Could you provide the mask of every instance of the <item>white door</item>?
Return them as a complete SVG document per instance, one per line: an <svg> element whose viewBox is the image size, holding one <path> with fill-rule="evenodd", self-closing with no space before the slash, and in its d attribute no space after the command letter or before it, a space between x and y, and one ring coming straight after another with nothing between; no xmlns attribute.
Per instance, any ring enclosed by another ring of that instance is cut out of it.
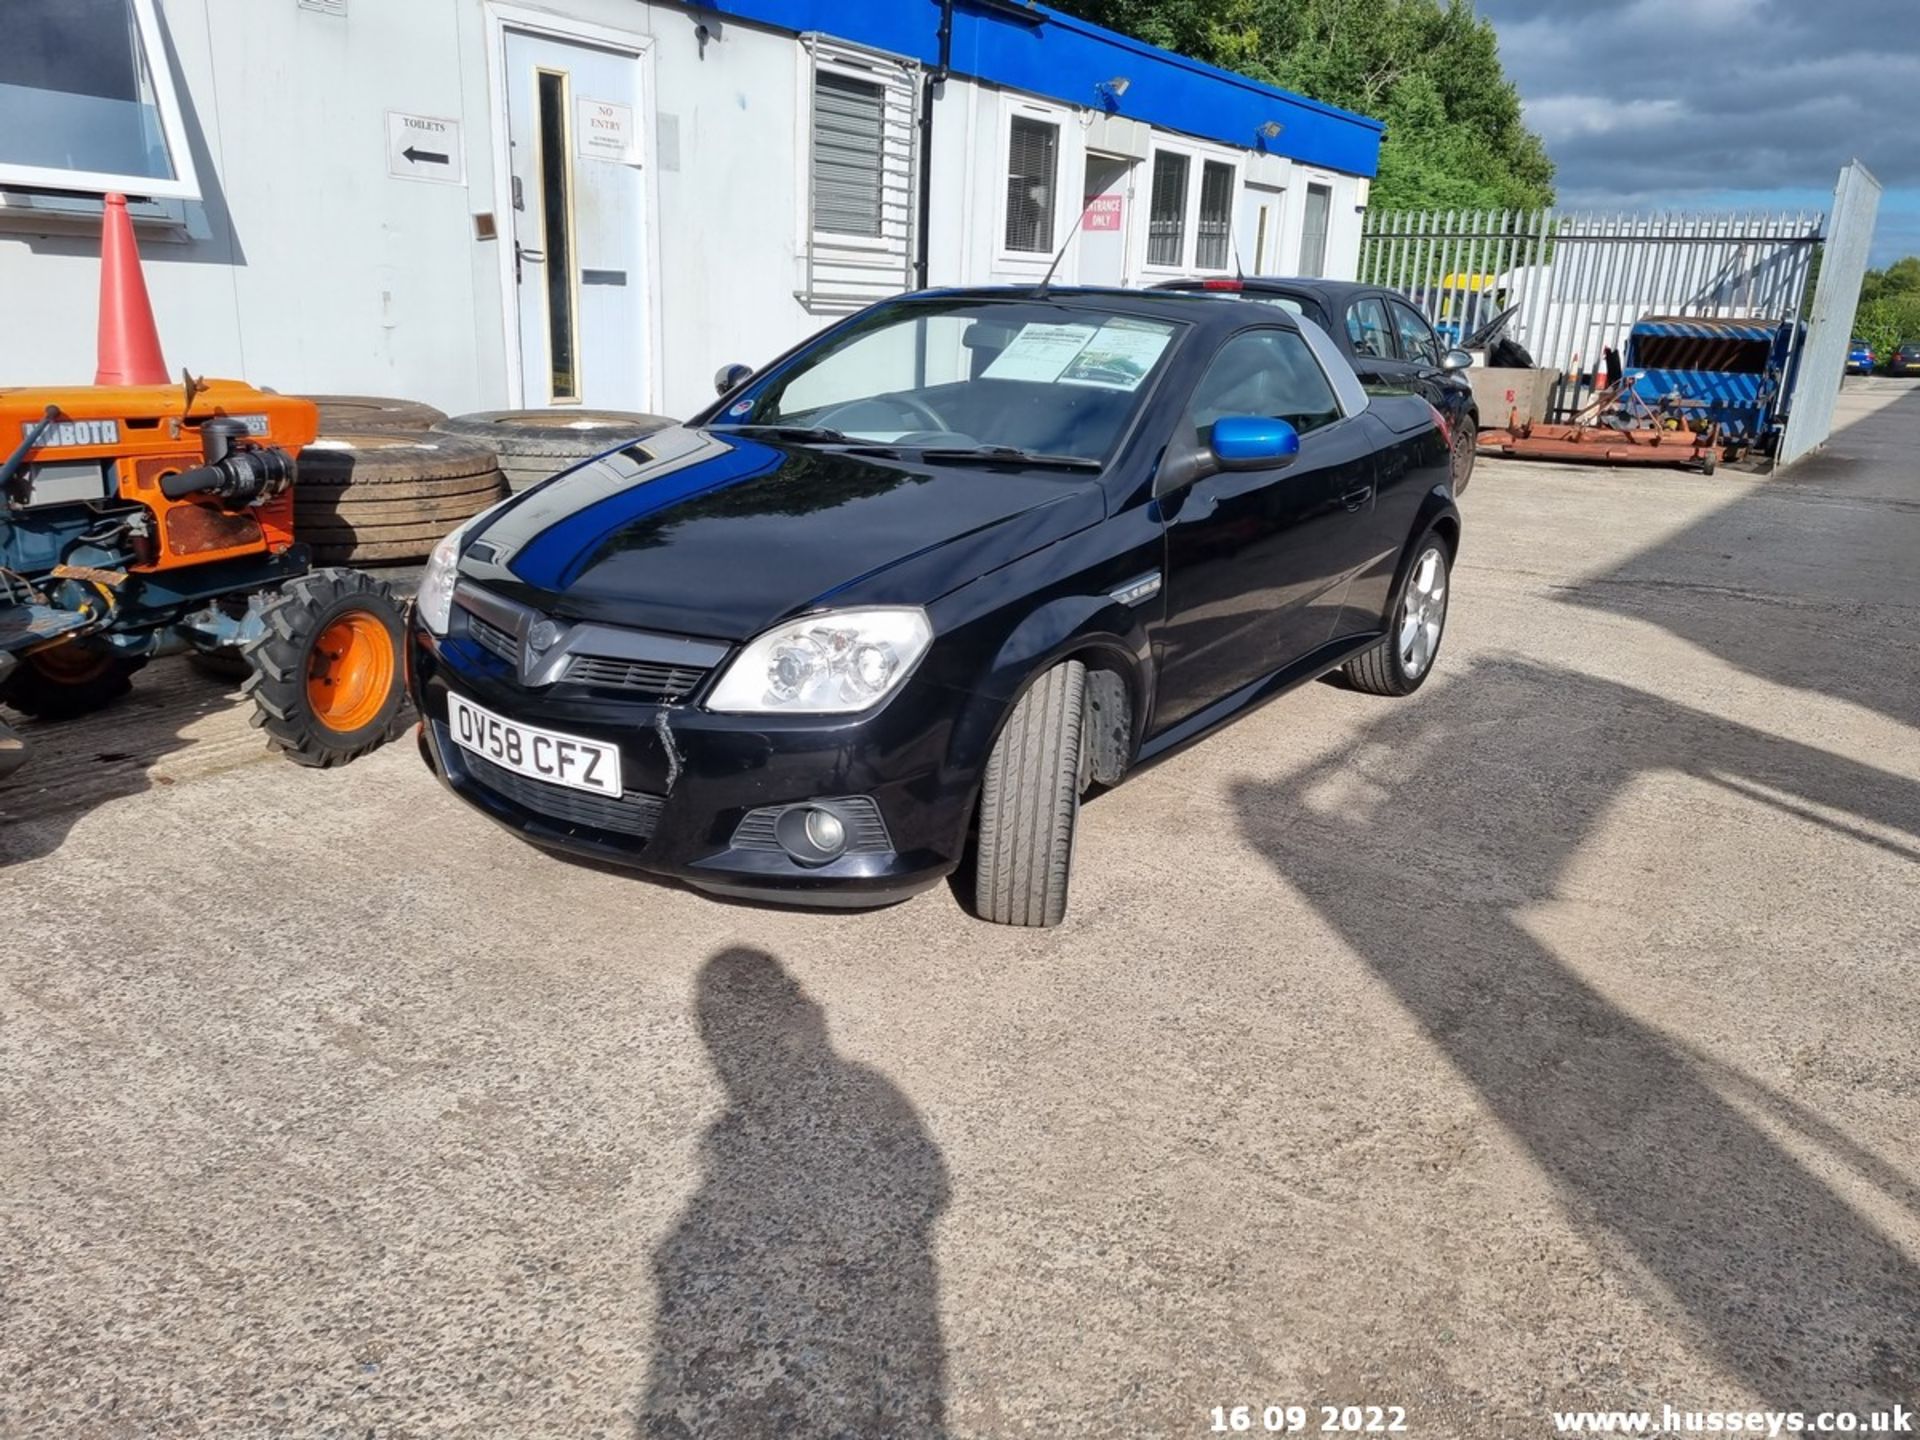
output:
<svg viewBox="0 0 1920 1440"><path fill-rule="evenodd" d="M507 242L513 244L522 375L520 403L528 407L577 405L634 410L648 408L645 195L640 127L644 113L640 63L636 56L579 43L508 30L504 39L512 218Z"/></svg>
<svg viewBox="0 0 1920 1440"><path fill-rule="evenodd" d="M1250 185L1243 190L1236 226L1236 246L1242 271L1249 276L1273 276L1282 274L1280 254L1285 191Z"/></svg>
<svg viewBox="0 0 1920 1440"><path fill-rule="evenodd" d="M1089 152L1085 160L1082 210L1079 221L1077 276L1081 284L1118 287L1127 284L1126 222L1125 210L1129 202L1133 161Z"/></svg>

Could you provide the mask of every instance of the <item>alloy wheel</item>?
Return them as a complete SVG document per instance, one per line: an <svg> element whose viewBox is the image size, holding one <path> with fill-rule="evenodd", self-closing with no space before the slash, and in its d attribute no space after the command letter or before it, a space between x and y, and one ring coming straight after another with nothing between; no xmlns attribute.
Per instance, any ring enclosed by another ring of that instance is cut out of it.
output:
<svg viewBox="0 0 1920 1440"><path fill-rule="evenodd" d="M1437 545L1430 545L1420 554L1410 573L1401 603L1397 628L1397 648L1402 668L1409 679L1416 679L1425 672L1437 650L1446 615L1448 586L1446 558Z"/></svg>

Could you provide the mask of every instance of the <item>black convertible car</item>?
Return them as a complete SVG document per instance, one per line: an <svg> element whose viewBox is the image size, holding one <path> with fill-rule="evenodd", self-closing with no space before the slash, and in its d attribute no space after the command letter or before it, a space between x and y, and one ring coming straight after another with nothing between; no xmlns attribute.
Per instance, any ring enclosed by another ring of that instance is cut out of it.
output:
<svg viewBox="0 0 1920 1440"><path fill-rule="evenodd" d="M1465 350L1449 349L1419 310L1397 291L1379 286L1314 278L1216 277L1207 279L1169 281L1156 288L1206 293L1279 306L1313 321L1335 338L1363 384L1371 388L1405 388L1420 395L1445 415L1453 439L1453 490L1461 494L1469 483L1475 459L1479 416L1472 389L1464 373L1472 362Z"/></svg>
<svg viewBox="0 0 1920 1440"><path fill-rule="evenodd" d="M1047 926L1063 918L1080 796L1287 688L1341 666L1358 690L1405 696L1428 676L1442 637L1460 522L1451 495L1445 422L1412 394L1368 396L1325 333L1275 308L1172 295L1045 289L921 293L874 305L741 380L690 425L649 435L514 496L441 542L414 608L409 656L425 757L457 795L534 841L667 875L725 894L825 904L873 904L903 897L961 868L979 914L1004 923Z"/></svg>

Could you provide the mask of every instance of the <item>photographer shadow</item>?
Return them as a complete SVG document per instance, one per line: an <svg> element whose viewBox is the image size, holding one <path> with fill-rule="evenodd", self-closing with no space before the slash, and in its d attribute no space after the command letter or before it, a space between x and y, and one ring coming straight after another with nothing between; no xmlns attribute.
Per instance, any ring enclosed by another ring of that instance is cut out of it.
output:
<svg viewBox="0 0 1920 1440"><path fill-rule="evenodd" d="M652 1259L658 1299L649 1382L635 1430L641 1440L694 1440L698 1437L939 1437L945 1434L945 1367L932 1232L950 1193L943 1158L906 1097L878 1071L842 1058L832 1048L821 1009L771 955L736 947L708 959L697 981L698 1028L727 1096L727 1107L703 1138L703 1181Z"/></svg>

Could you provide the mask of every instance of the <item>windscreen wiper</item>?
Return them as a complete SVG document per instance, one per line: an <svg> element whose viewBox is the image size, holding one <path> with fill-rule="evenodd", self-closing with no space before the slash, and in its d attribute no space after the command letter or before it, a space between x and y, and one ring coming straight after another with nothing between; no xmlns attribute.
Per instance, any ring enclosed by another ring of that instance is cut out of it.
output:
<svg viewBox="0 0 1920 1440"><path fill-rule="evenodd" d="M1100 461L1081 456L1030 451L1011 446L989 445L976 447L929 447L918 450L920 458L928 462L952 464L980 463L1093 471L1104 469Z"/></svg>
<svg viewBox="0 0 1920 1440"><path fill-rule="evenodd" d="M779 424L717 425L711 428L726 433L748 434L776 439L813 443L856 443L855 438L832 428Z"/></svg>

